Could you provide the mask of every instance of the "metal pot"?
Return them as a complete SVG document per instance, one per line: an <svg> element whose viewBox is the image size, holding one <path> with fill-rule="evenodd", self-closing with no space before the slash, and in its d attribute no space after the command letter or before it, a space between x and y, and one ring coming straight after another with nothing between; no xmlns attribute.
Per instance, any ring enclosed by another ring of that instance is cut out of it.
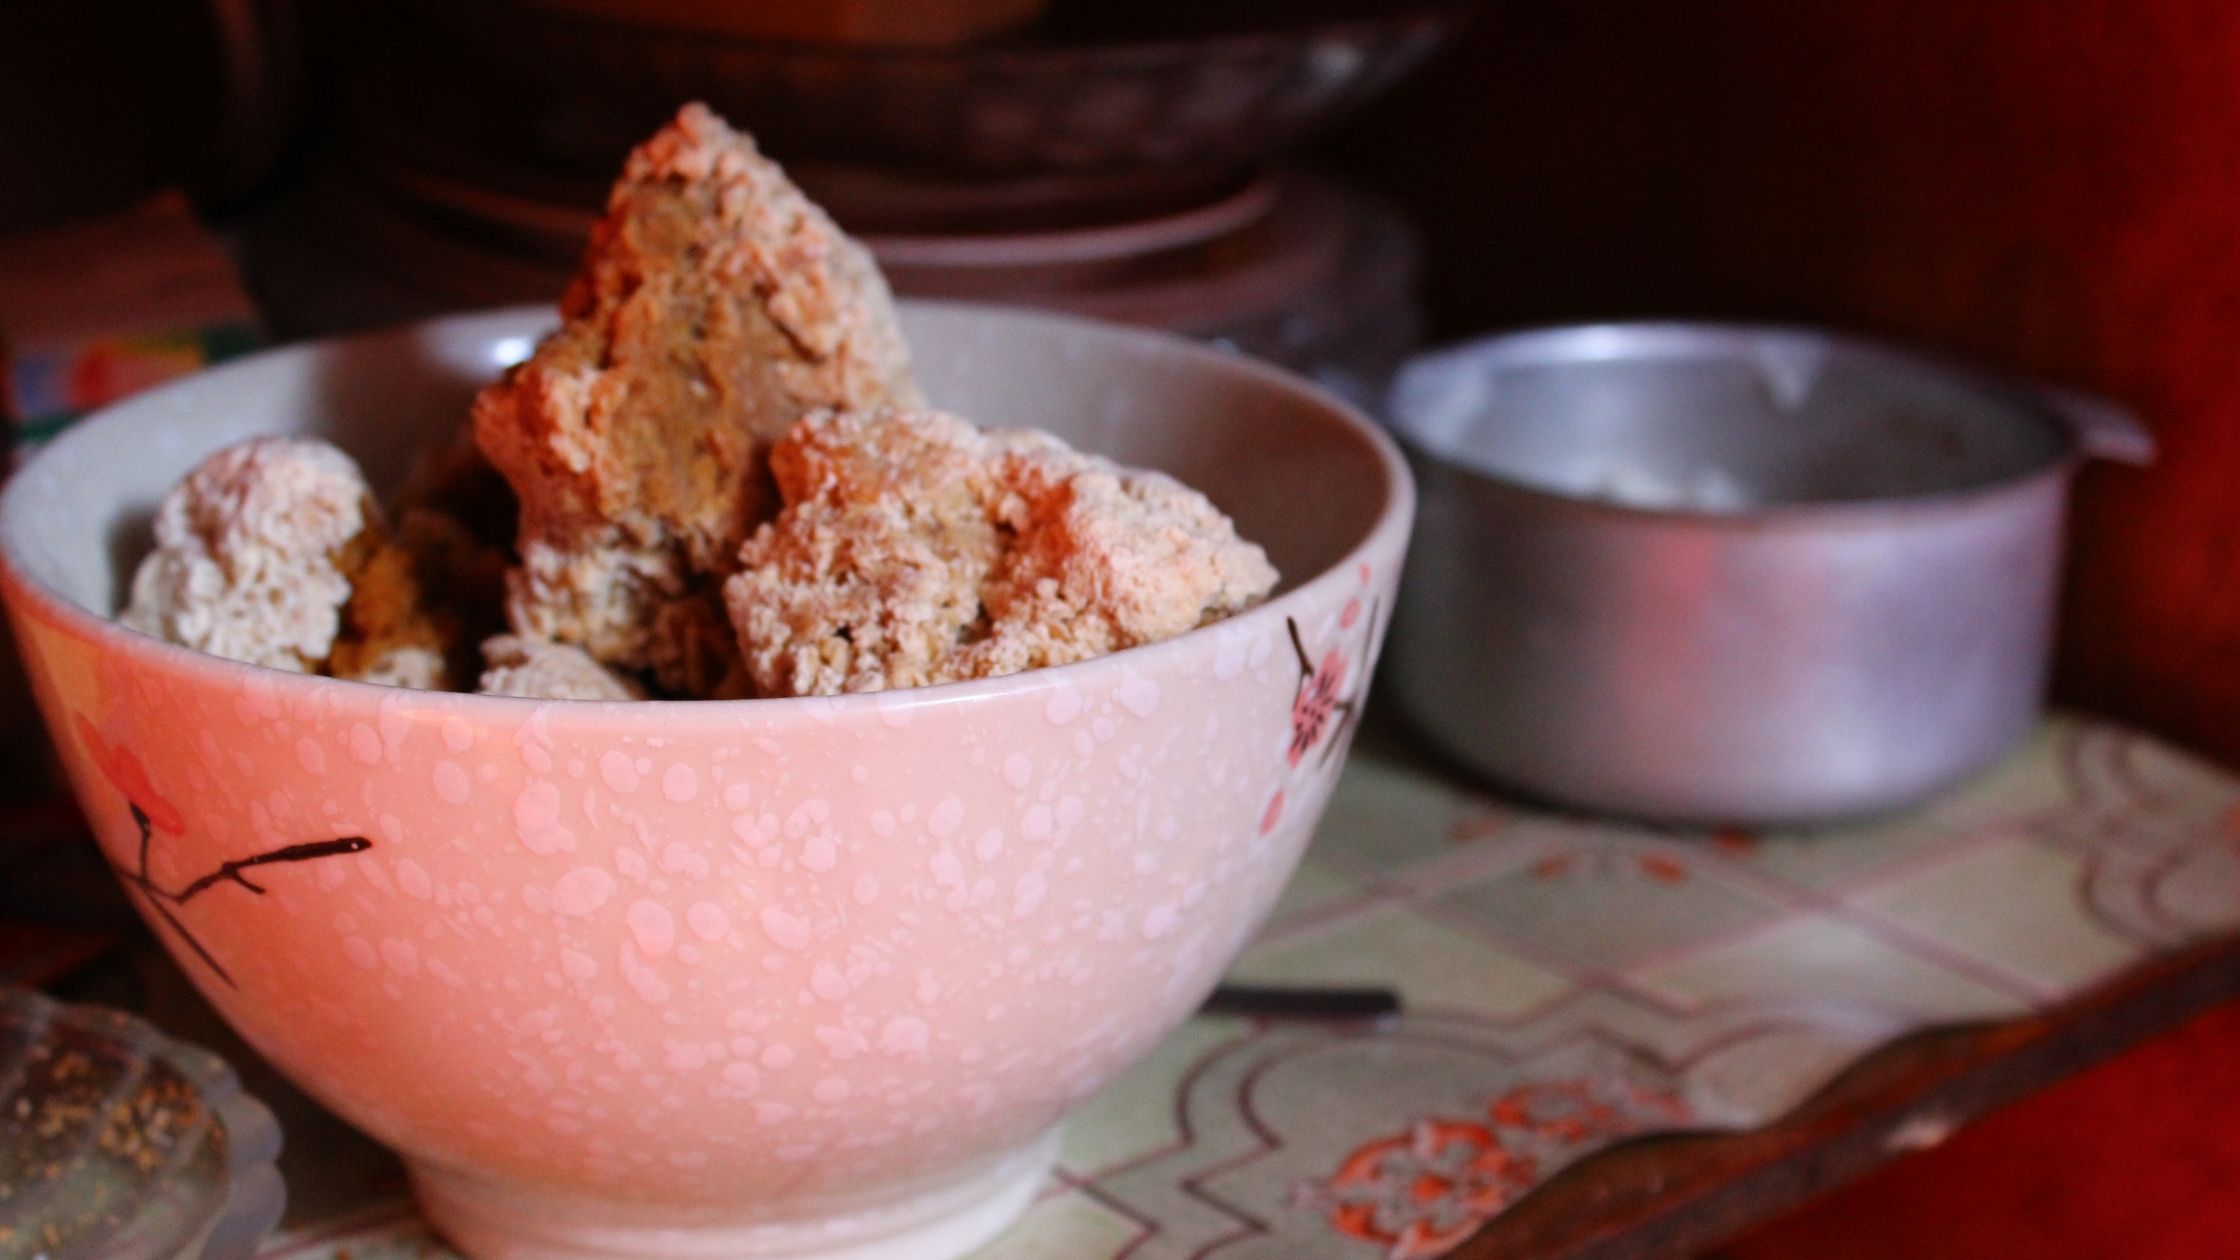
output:
<svg viewBox="0 0 2240 1260"><path fill-rule="evenodd" d="M1996 378L1923 354L1811 330L1676 324L1581 326L1495 337L1415 360L1394 389L1393 422L1419 468L1420 521L1393 631L1393 690L1422 731L1460 761L1513 787L1580 807L1668 821L1804 824L1885 811L1913 802L1995 759L2028 732L2044 703L2069 479L2085 457L2148 462L2153 440L2132 416L2100 400Z"/></svg>

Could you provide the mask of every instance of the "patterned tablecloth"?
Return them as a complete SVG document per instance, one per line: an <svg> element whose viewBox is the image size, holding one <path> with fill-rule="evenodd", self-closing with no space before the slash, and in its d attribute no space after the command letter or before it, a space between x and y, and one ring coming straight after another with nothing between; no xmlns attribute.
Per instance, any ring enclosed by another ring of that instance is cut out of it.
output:
<svg viewBox="0 0 2240 1260"><path fill-rule="evenodd" d="M1912 815L1880 824L1816 833L1680 833L1524 810L1458 787L1371 739L1358 748L1307 863L1236 974L1251 981L1393 984L1406 994L1407 1016L1384 1030L1197 1018L1071 1122L1058 1172L1024 1221L983 1253L985 1260L1418 1258L1438 1254L1557 1169L1617 1139L1659 1129L1755 1126L1781 1115L1869 1050L1922 1026L2011 1017L2061 1001L2158 952L2240 927L2240 779L2136 734L2078 719L2054 719L2002 767ZM383 1260L451 1254L418 1222L393 1160L251 1066L251 1085L275 1100L289 1134L290 1217L264 1254L294 1260Z"/></svg>

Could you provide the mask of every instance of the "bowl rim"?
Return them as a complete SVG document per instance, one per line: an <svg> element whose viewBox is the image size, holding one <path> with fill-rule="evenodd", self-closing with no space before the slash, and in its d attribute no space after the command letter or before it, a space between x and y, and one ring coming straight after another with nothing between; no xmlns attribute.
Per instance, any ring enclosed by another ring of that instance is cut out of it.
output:
<svg viewBox="0 0 2240 1260"><path fill-rule="evenodd" d="M1392 432L1414 461L1443 478L1453 478L1534 506L1607 520L1726 533L1858 529L1940 521L2040 494L2067 481L2096 456L2049 398L2053 390L1954 355L1869 335L1798 323L1643 318L1544 325L1504 331L1443 346L1410 360L1396 376L1384 407ZM1635 504L1565 492L1459 459L1452 443L1435 441L1405 399L1405 382L1473 361L1503 365L1546 363L1584 364L1698 357L1779 342L1818 342L1826 351L1934 376L2038 420L2055 439L2058 452L2034 466L2004 477L1923 493L1838 499L1764 502L1738 510Z"/></svg>
<svg viewBox="0 0 2240 1260"><path fill-rule="evenodd" d="M1015 324L1060 324L1146 352L1176 355L1235 375L1314 407L1370 450L1384 474L1382 501L1374 520L1339 558L1262 604L1172 638L1062 665L991 678L834 696L767 697L742 699L552 700L446 691L424 691L261 667L160 640L83 608L27 569L17 557L15 538L30 482L48 462L120 411L218 375L253 375L282 358L320 357L350 344L409 339L438 340L443 329L506 326L540 336L557 319L550 305L524 305L463 312L273 347L167 382L91 412L45 444L0 487L0 591L12 619L40 618L61 632L211 686L271 686L283 697L349 694L393 699L461 713L525 719L557 705L588 718L633 713L665 723L715 722L734 727L744 718L808 717L830 723L851 713L892 714L897 710L977 703L1036 691L1129 661L1145 664L1201 650L1212 636L1251 626L1281 638L1281 618L1305 614L1381 551L1401 562L1412 526L1417 494L1408 462L1391 435L1350 403L1306 378L1249 357L1168 333L1029 308L963 301L899 299L900 310Z"/></svg>

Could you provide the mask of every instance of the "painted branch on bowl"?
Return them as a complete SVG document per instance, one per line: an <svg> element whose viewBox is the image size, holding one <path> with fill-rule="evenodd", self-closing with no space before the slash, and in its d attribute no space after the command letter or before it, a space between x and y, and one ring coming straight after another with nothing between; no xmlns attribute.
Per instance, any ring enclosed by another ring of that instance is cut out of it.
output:
<svg viewBox="0 0 2240 1260"><path fill-rule="evenodd" d="M237 987L233 977L185 923L176 911L219 884L233 883L259 896L268 891L246 873L259 867L290 864L365 851L373 846L364 836L348 836L291 844L226 862L174 889L158 884L149 870L155 832L183 833L186 825L182 811L155 790L141 762L131 751L107 742L84 716L76 716L75 728L92 762L125 799L138 832L136 858L130 868L110 859L109 867L126 886L139 892L157 917L228 987Z"/></svg>

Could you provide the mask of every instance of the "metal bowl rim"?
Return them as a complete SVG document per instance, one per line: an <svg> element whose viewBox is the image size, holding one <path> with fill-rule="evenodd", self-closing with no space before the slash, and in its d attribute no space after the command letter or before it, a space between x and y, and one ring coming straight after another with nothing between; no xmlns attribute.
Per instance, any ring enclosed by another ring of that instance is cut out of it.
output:
<svg viewBox="0 0 2240 1260"><path fill-rule="evenodd" d="M1974 513L2008 497L2032 495L2047 481L2065 482L2087 458L2078 439L2053 410L2024 387L1965 360L1872 337L1793 324L1670 320L1643 320L1542 326L1498 334L1420 357L1402 369L1400 379L1435 370L1465 354L1478 363L1505 366L1738 357L1775 340L1812 341L1848 358L1878 361L1953 383L2037 420L2056 438L2061 452L2040 465L2014 475L1931 493L1818 501L1774 502L1739 510L1637 505L1570 494L1464 463L1425 439L1397 402L1402 393L1396 381L1386 421L1413 458L1439 471L1537 503L1601 517L1725 531L1882 526Z"/></svg>

